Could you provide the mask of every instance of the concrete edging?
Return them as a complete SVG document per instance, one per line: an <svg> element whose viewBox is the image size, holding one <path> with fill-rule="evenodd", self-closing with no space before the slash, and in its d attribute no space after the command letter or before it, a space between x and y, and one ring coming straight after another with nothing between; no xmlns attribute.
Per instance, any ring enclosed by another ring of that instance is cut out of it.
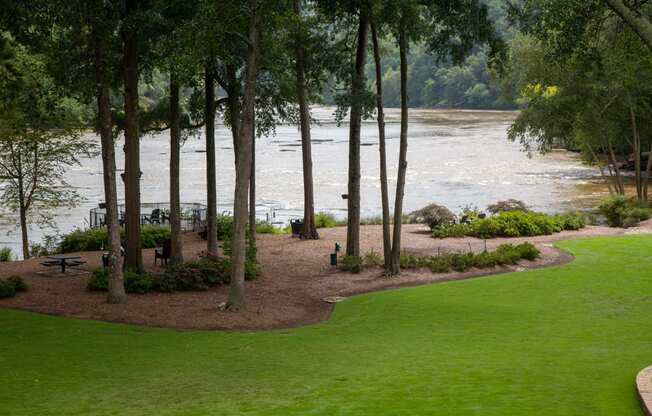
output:
<svg viewBox="0 0 652 416"><path fill-rule="evenodd" d="M652 366L648 366L650 367L645 368L638 373L636 378L637 392L641 402L644 411L647 416L652 416Z"/></svg>

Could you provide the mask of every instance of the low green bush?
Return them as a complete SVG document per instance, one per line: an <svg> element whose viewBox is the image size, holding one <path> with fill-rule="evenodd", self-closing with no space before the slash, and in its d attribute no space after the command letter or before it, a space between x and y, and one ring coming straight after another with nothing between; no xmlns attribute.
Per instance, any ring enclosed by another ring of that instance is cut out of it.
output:
<svg viewBox="0 0 652 416"><path fill-rule="evenodd" d="M9 298L14 297L17 293L27 291L27 286L23 280L23 279L18 276L12 276L6 279L0 279L0 298Z"/></svg>
<svg viewBox="0 0 652 416"><path fill-rule="evenodd" d="M130 293L143 294L152 291L154 278L148 274L140 274L130 271L125 271L123 278L124 278L125 292ZM105 268L99 268L94 270L87 284L87 289L90 291L108 291L108 286L109 270Z"/></svg>
<svg viewBox="0 0 652 416"><path fill-rule="evenodd" d="M218 239L222 241L225 240L231 240L233 233L233 222L234 220L232 216L222 214L217 216L216 221L216 227L217 231Z"/></svg>
<svg viewBox="0 0 652 416"><path fill-rule="evenodd" d="M98 268L93 271L89 280L87 284L87 289L90 291L104 291L108 290L108 282L109 270L106 268Z"/></svg>
<svg viewBox="0 0 652 416"><path fill-rule="evenodd" d="M363 266L366 267L374 267L381 266L384 264L384 260L382 255L372 249L372 250L364 255L363 260Z"/></svg>
<svg viewBox="0 0 652 416"><path fill-rule="evenodd" d="M350 256L348 255L343 257L340 263L340 269L344 271L348 271L354 273L361 273L363 266L363 262L361 257L357 256Z"/></svg>
<svg viewBox="0 0 652 416"><path fill-rule="evenodd" d="M427 225L432 229L439 227L453 225L457 220L457 216L444 206L436 204L430 204L423 208L409 214L409 217L414 220L412 222L428 224Z"/></svg>
<svg viewBox="0 0 652 416"><path fill-rule="evenodd" d="M23 292L27 291L28 287L26 283L24 281L20 276L17 276L13 275L15 276L10 276L6 281L13 285L16 292Z"/></svg>
<svg viewBox="0 0 652 416"><path fill-rule="evenodd" d="M471 236L482 238L509 237L526 237L542 235L548 235L565 230L576 230L585 226L585 221L580 213L567 213L553 216L542 213L527 211L502 211L495 215L477 219L468 224L457 224L435 227L432 231L433 238L441 238Z"/></svg>
<svg viewBox="0 0 652 416"><path fill-rule="evenodd" d="M153 284L153 280L152 276L146 273L141 274L128 270L124 274L124 279L125 291L128 293L140 294L144 294L152 291Z"/></svg>
<svg viewBox="0 0 652 416"><path fill-rule="evenodd" d="M59 244L59 250L63 253L91 251L97 251L102 250L108 246L108 234L106 228L96 228L98 229L76 230L71 232L63 236ZM166 239L170 237L170 231L169 227L152 225L146 225L141 228L141 240L143 248L154 248L160 246ZM121 230L121 238L124 238L124 230Z"/></svg>
<svg viewBox="0 0 652 416"><path fill-rule="evenodd" d="M12 252L10 248L6 247L1 249L0 250L0 262L8 262L12 261Z"/></svg>
<svg viewBox="0 0 652 416"><path fill-rule="evenodd" d="M640 202L633 198L628 198L621 195L616 195L604 199L598 207L601 214L605 216L608 225L614 227L632 227L638 225L640 222L651 218L652 212L647 203Z"/></svg>
<svg viewBox="0 0 652 416"><path fill-rule="evenodd" d="M0 280L0 299L5 298L10 298L15 296L16 294L16 290L14 285L10 282L6 280Z"/></svg>
<svg viewBox="0 0 652 416"><path fill-rule="evenodd" d="M346 225L347 221L345 220L338 220L333 214L324 212L320 212L315 215L315 224L316 228L331 228Z"/></svg>
<svg viewBox="0 0 652 416"><path fill-rule="evenodd" d="M465 272L472 268L491 268L500 265L512 265L523 259L530 260L534 260L539 257L540 251L531 243L526 242L518 245L504 244L499 246L493 251L487 251L479 253L446 253L428 257L422 257L407 253L401 254L401 268L406 269L426 267L430 269L433 273L447 273L451 271Z"/></svg>

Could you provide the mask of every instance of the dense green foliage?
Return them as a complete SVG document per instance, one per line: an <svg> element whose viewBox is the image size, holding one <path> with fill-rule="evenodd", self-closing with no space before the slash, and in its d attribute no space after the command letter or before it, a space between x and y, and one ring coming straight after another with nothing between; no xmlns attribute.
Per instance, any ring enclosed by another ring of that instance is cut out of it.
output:
<svg viewBox="0 0 652 416"><path fill-rule="evenodd" d="M8 262L12 260L12 252L10 248L6 247L0 249L0 262Z"/></svg>
<svg viewBox="0 0 652 416"><path fill-rule="evenodd" d="M17 276L12 276L6 279L0 279L0 299L14 297L18 293L26 291L28 288L26 284L21 277Z"/></svg>
<svg viewBox="0 0 652 416"><path fill-rule="evenodd" d="M439 226L432 229L433 237L440 238L470 236L482 238L535 236L552 234L565 230L577 230L585 226L585 221L582 214L574 212L554 215L528 211L503 211L495 215L477 219L468 223L461 223Z"/></svg>
<svg viewBox="0 0 652 416"><path fill-rule="evenodd" d="M609 225L613 227L630 227L638 225L641 221L646 220L652 217L652 213L647 203L643 203L621 195L617 195L608 198L602 201L599 207L600 212L605 216Z"/></svg>
<svg viewBox="0 0 652 416"><path fill-rule="evenodd" d="M652 289L652 272L649 266L652 237L643 235L629 236L562 241L559 246L572 252L577 259L569 265L355 296L337 305L328 322L296 329L254 332L222 331L177 331L63 318L11 310L0 310L0 355L5 373L11 375L11 382L3 384L0 394L3 412L17 416L41 414L204 415L218 410L224 414L275 415L334 414L432 414L434 408L440 416L483 414L489 416L616 414L622 416L642 414L633 383L638 370L649 365L652 336L648 328L652 305L647 299Z"/></svg>
<svg viewBox="0 0 652 416"><path fill-rule="evenodd" d="M61 253L79 252L88 251L97 251L105 249L108 245L107 239L108 237L106 228L98 228L94 229L86 229L84 230L78 229L63 236L59 244L59 249ZM150 226L143 226L141 230L142 248L153 248L161 246L166 239L170 237L170 228L166 227L152 225ZM121 238L124 238L124 230L121 230Z"/></svg>
<svg viewBox="0 0 652 416"><path fill-rule="evenodd" d="M540 252L533 244L526 242L518 245L504 244L500 245L493 251L458 253L440 253L434 256L419 256L408 253L402 253L400 257L400 265L402 269L427 268L434 273L447 273L451 271L464 272L471 268L489 268L501 265L512 265L523 259L528 260L534 260L539 256ZM382 257L373 251L362 257L350 256L343 257L340 264L340 269L354 273L359 273L365 268L381 266L383 264Z"/></svg>
<svg viewBox="0 0 652 416"><path fill-rule="evenodd" d="M138 274L128 271L124 275L126 292L141 294L151 292L200 291L222 284L229 284L231 273L231 260L227 258L201 258L201 259L174 266L168 266L161 272ZM104 268L94 270L87 285L88 290L95 291L106 291L108 287L108 270ZM246 264L245 280L254 280L260 272L258 265L249 259Z"/></svg>

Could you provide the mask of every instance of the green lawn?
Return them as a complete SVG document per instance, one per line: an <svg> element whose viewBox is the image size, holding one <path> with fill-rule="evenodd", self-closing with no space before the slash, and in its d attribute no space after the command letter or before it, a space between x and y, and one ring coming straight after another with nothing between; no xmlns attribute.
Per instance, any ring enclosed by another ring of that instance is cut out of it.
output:
<svg viewBox="0 0 652 416"><path fill-rule="evenodd" d="M353 298L338 305L332 318L324 324L299 329L262 332L183 332L74 320L0 309L0 415L314 415L642 415L633 384L638 370L652 363L652 236L638 235L568 241L558 244L576 254L577 260L567 266L370 294Z"/></svg>

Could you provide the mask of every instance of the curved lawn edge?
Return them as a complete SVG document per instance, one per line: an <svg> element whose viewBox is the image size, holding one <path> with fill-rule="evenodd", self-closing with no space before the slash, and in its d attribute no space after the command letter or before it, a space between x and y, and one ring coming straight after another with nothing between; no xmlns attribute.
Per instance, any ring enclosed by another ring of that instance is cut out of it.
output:
<svg viewBox="0 0 652 416"><path fill-rule="evenodd" d="M642 407L644 411L647 416L652 416L652 366L649 366L640 371L637 375L636 378L637 393L641 402Z"/></svg>
<svg viewBox="0 0 652 416"><path fill-rule="evenodd" d="M603 238L606 236L583 236L575 238L560 240L553 243L552 247L548 247L556 252L558 257L553 261L541 263L536 260L529 263L525 268L521 263L511 266L499 266L489 269L473 269L466 272L443 275L438 280L422 281L405 281L401 282L400 277L394 278L395 281L383 287L349 292L344 293L345 297L344 301L360 296L407 288L414 288L444 283L505 275L531 270L552 268L569 264L575 260L574 254L565 249L558 247L559 242L598 238ZM320 300L328 309L323 318L317 321L298 321L290 324L258 328L242 328L216 327L210 328L178 327L159 325L150 325L107 319L99 319L92 317L87 318L43 311L36 311L18 307L0 306L0 310L9 310L74 320L156 329L164 329L178 331L223 332L258 332L293 329L320 325L331 320L337 304ZM436 273L431 274L436 277Z"/></svg>

